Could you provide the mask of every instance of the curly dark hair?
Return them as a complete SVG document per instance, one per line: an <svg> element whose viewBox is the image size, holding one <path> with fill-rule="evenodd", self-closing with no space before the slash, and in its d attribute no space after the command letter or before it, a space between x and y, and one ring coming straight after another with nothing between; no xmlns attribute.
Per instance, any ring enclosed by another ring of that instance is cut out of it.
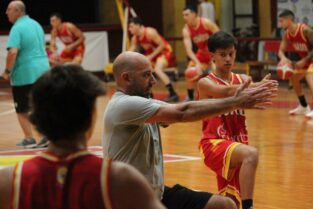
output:
<svg viewBox="0 0 313 209"><path fill-rule="evenodd" d="M72 140L84 133L90 128L92 121L92 116L95 106L95 102L97 97L105 94L105 89L103 84L99 78L84 70L81 66L75 65L60 65L52 68L38 79L34 85L31 94L31 109L30 120L35 126L38 131L52 141L56 141L61 139Z"/></svg>

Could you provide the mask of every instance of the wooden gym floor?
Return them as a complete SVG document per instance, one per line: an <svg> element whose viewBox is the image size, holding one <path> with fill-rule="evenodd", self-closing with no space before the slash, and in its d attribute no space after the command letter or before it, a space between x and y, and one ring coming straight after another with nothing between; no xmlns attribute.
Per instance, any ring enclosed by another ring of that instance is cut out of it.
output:
<svg viewBox="0 0 313 209"><path fill-rule="evenodd" d="M313 209L313 120L307 120L302 116L288 116L288 110L296 106L297 104L293 91L289 90L285 87L281 87L272 107L266 110L246 110L250 144L258 148L260 156L260 160L257 172L255 191L255 208L278 209ZM181 156L180 160L171 160L171 156L168 156L165 164L165 178L167 185L172 185L178 183L194 189L215 192L217 191L214 173L207 168L203 163L198 148L198 144L201 134L201 122L175 124L161 130L162 134L164 153ZM18 124L13 108L12 97L10 93L10 89L0 89L0 155L8 150L16 150L15 144L22 138L22 132ZM107 84L108 94L106 97L99 98L97 106L98 108L98 119L95 131L92 138L89 142L90 146L101 146L103 110L114 90L114 83ZM162 85L157 84L153 92L159 97L165 96L165 89ZM181 95L185 95L185 84L183 81L175 82L175 87ZM0 158L0 166L6 165L5 157ZM312 98L306 88L307 100L311 102ZM37 134L37 141L40 137Z"/></svg>

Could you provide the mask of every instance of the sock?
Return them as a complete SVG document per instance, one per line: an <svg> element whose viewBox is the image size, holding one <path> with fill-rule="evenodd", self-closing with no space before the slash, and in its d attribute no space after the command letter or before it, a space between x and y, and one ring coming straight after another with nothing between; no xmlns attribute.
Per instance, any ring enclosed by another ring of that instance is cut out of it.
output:
<svg viewBox="0 0 313 209"><path fill-rule="evenodd" d="M170 83L166 85L166 87L168 90L170 94L170 96L176 95L176 93L173 87L172 83Z"/></svg>
<svg viewBox="0 0 313 209"><path fill-rule="evenodd" d="M187 89L188 95L189 98L193 100L194 98L194 89Z"/></svg>
<svg viewBox="0 0 313 209"><path fill-rule="evenodd" d="M253 209L253 200L251 199L245 199L247 200L242 200L242 209Z"/></svg>
<svg viewBox="0 0 313 209"><path fill-rule="evenodd" d="M298 99L302 107L307 107L307 103L305 98L303 94L302 96L299 96Z"/></svg>

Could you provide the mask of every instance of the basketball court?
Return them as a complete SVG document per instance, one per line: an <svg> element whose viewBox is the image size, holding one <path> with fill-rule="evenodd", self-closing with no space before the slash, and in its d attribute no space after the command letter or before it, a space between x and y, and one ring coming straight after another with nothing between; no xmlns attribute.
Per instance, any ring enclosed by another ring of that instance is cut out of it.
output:
<svg viewBox="0 0 313 209"><path fill-rule="evenodd" d="M289 88L288 80L280 81L278 95L268 109L262 110L251 109L246 111L247 123L250 144L259 150L259 162L256 175L254 198L254 208L277 209L313 209L313 119L307 119L303 116L291 116L287 112L299 104L293 90ZM106 105L115 91L115 84L112 78L112 62L115 56L121 52L126 50L129 44L126 22L130 16L143 15L146 21L161 30L173 48L178 60L177 67L165 70L170 76L174 76L173 83L181 102L186 98L186 83L182 75L187 63L186 56L182 43L181 28L183 21L181 13L184 3L189 1L168 1L168 7L164 5L167 0L163 0L163 5L155 8L157 15L162 15L159 7L163 6L163 11L167 16L172 15L172 19L156 20L149 14L142 14L140 8L145 7L148 1L140 1L142 5L137 5L132 1L115 0L110 3L105 1L101 3L102 7L114 8L117 14L112 14L105 9L104 19L115 17L119 23L103 27L96 27L88 26L82 30L86 36L86 60L83 64L96 74L103 78L107 91L107 95L97 100L97 120L94 133L89 142L89 151L98 156L103 157L102 144L103 116ZM193 189L218 193L215 175L204 163L198 147L199 141L202 135L202 121L197 122L173 124L161 130L164 157L165 185L173 185L177 183ZM7 166L12 166L20 161L25 160L37 155L45 149L25 149L17 148L16 144L22 139L23 133L18 123L15 112L11 89L7 83L0 80L0 169ZM261 37L262 33L269 34L266 30L261 31L260 37L238 38L242 51L238 50L239 60L242 56L255 55L253 59L237 63L234 68L241 73L250 74L257 81L268 72L272 72L275 79L277 78L275 68L278 59L271 60L272 53L278 50L280 39ZM257 2L259 11L265 8L264 13L259 13L257 18L261 19L273 12L268 10L272 2L272 9L277 13L280 0L265 2L253 0L252 13L256 9L254 4ZM240 10L240 5L235 0L231 1L235 6L233 27L240 25L240 16L246 16L243 18L255 18L254 14L249 15L236 13L236 8ZM225 1L213 0L216 4L220 23L229 24L232 20L222 15L221 8L226 5ZM159 80L153 89L154 98L162 100L167 96L162 84ZM307 86L303 81L305 95L311 107L313 107L313 98ZM33 129L37 143L42 137ZM262 27L272 22L264 20L260 23ZM7 30L0 41L6 42ZM46 39L50 38L46 27ZM134 8L130 7L129 1L133 4ZM172 26L178 22L179 27ZM147 9L148 12L154 9Z"/></svg>

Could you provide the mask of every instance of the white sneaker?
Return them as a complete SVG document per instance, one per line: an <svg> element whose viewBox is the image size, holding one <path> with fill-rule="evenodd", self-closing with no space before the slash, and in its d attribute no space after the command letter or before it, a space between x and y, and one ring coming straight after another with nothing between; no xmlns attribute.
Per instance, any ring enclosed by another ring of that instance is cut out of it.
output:
<svg viewBox="0 0 313 209"><path fill-rule="evenodd" d="M306 112L305 117L309 119L313 119L313 111L311 111L307 113Z"/></svg>
<svg viewBox="0 0 313 209"><path fill-rule="evenodd" d="M308 114L311 110L309 105L306 106L308 107L304 107L299 104L296 108L289 111L289 114L292 115L303 115Z"/></svg>

